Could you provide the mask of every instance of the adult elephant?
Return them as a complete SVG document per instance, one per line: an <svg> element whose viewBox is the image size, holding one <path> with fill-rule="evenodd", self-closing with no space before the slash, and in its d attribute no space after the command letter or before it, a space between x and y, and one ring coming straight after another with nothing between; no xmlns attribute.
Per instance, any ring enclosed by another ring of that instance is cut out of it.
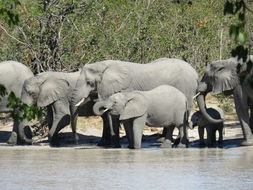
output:
<svg viewBox="0 0 253 190"><path fill-rule="evenodd" d="M222 122L221 118L218 120L213 118L207 113L205 105L205 97L210 91L214 94L218 94L223 93L226 95L233 94L236 111L240 122L245 140L241 144L246 146L253 145L253 97L252 78L252 74L245 72L253 62L253 58L251 55L245 63L244 63L236 58L228 58L230 59L216 61L212 63L207 67L204 75L200 82L198 87L198 91L200 94L197 98L197 100L200 110L205 118L210 122L215 123Z"/></svg>
<svg viewBox="0 0 253 190"><path fill-rule="evenodd" d="M0 84L4 85L6 88L8 92L14 92L15 96L19 98L21 98L21 93L23 85L25 80L31 77L33 77L33 73L32 72L28 67L21 63L14 61L5 61L0 63ZM29 128L25 127L27 123L25 120L21 122L17 121L14 121L13 128L11 135L7 142L7 143L12 144L20 144L24 142L29 142L32 140L25 135L25 131L30 134ZM1 97L0 106L0 113L8 113L14 111L16 112L20 110L13 110L7 106L8 102L8 94L3 97ZM29 129L27 130L23 131L25 130L23 129Z"/></svg>
<svg viewBox="0 0 253 190"><path fill-rule="evenodd" d="M57 135L59 131L70 123L70 100L72 90L75 86L78 78L80 74L80 71L67 73L68 72L45 72L37 75L25 81L24 86L22 92L22 101L28 105L35 105L39 107L47 107L47 119L49 128L49 132L48 137L51 144L55 144L57 139ZM93 97L80 106L81 109L78 109L76 113L81 116L89 116L94 115L92 109L94 102L92 99L94 96L89 97ZM71 123L72 130L75 142L78 143L78 136L76 132L76 115L72 117L73 121Z"/></svg>
<svg viewBox="0 0 253 190"><path fill-rule="evenodd" d="M185 94L189 103L188 104L188 111L190 111L193 103L193 96L195 95L198 83L198 76L195 70L186 62L182 60L169 58L161 58L147 64L140 64L129 62L125 62L117 60L108 60L85 65L82 70L72 97L72 104L80 102L88 97L91 92L96 91L100 100L104 100L114 93L124 91L135 91L133 90L145 91L150 90L160 85L167 84L175 87ZM100 144L102 146L110 143L110 135L109 130L104 127L103 130L103 134ZM115 138L116 136L113 146L119 147L119 138L118 129L119 123L115 118L114 129L116 131ZM111 124L110 118L109 121Z"/></svg>

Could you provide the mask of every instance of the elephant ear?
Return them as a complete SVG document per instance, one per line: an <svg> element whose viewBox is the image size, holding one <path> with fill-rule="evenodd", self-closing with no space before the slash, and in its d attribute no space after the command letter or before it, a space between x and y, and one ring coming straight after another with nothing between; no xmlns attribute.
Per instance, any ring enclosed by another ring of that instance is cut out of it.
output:
<svg viewBox="0 0 253 190"><path fill-rule="evenodd" d="M144 115L147 111L147 108L148 106L146 98L142 95L138 93L132 93L134 92L130 93L129 92L128 100L124 108L123 109L122 113L120 115L120 120L124 120L137 117Z"/></svg>
<svg viewBox="0 0 253 190"><path fill-rule="evenodd" d="M98 92L99 96L103 99L107 98L111 95L113 94L121 91L128 88L131 81L129 76L128 78L129 73L129 69L127 65L132 63L118 63L117 61L117 63L110 65L103 73L101 82L98 86Z"/></svg>
<svg viewBox="0 0 253 190"><path fill-rule="evenodd" d="M40 91L37 102L37 106L39 107L43 107L47 106L63 97L67 97L67 96L69 92L69 88L70 88L69 84L66 80L60 79L47 79L49 80L45 80L43 84L40 87Z"/></svg>
<svg viewBox="0 0 253 190"><path fill-rule="evenodd" d="M240 82L237 71L237 65L238 65L235 59L226 59L228 60L223 60L214 62L207 67L205 74L202 81L206 81L211 84L212 88L212 93L215 94L219 94L226 91L233 90Z"/></svg>

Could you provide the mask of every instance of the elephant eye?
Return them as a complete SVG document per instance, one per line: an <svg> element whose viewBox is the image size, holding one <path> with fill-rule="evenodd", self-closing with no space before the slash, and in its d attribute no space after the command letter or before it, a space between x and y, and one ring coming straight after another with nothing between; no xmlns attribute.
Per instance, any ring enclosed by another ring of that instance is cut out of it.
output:
<svg viewBox="0 0 253 190"><path fill-rule="evenodd" d="M93 81L87 81L87 84L92 87L94 87L95 86Z"/></svg>
<svg viewBox="0 0 253 190"><path fill-rule="evenodd" d="M220 71L224 69L224 67L221 67L217 70Z"/></svg>

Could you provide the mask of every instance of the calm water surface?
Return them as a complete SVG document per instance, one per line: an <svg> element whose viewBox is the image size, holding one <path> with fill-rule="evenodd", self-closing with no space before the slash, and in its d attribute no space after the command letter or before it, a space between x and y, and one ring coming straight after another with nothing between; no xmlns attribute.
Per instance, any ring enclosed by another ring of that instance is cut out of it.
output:
<svg viewBox="0 0 253 190"><path fill-rule="evenodd" d="M47 189L108 190L127 190L131 189L136 190L151 190L166 189L187 190L191 189L198 190L215 190L219 189L242 190L253 190L253 147L243 147L227 149L177 149L167 150L155 148L151 148L138 150L118 149L93 149L71 148L55 148L35 147L31 148L23 147L6 147L0 146L0 189L9 190Z"/></svg>

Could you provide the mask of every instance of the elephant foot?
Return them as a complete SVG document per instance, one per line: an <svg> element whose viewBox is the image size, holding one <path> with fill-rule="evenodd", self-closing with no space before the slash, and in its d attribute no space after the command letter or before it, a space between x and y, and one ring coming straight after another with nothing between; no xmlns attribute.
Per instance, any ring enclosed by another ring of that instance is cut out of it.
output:
<svg viewBox="0 0 253 190"><path fill-rule="evenodd" d="M158 143L162 143L166 140L165 137L161 137L159 138L158 138L156 142Z"/></svg>
<svg viewBox="0 0 253 190"><path fill-rule="evenodd" d="M110 147L111 143L111 141L107 139L103 138L101 138L101 139L97 144L97 146L106 147Z"/></svg>
<svg viewBox="0 0 253 190"><path fill-rule="evenodd" d="M252 146L253 144L253 139L249 140L245 140L240 144L243 146Z"/></svg>
<svg viewBox="0 0 253 190"><path fill-rule="evenodd" d="M112 136L111 141L111 147L114 148L121 148L121 146L119 142L119 138L115 137L117 136Z"/></svg>
<svg viewBox="0 0 253 190"><path fill-rule="evenodd" d="M188 148L188 145L186 144L179 143L179 144L174 147L178 148Z"/></svg>
<svg viewBox="0 0 253 190"><path fill-rule="evenodd" d="M172 148L172 145L170 140L164 139L164 140L160 146L160 148Z"/></svg>
<svg viewBox="0 0 253 190"><path fill-rule="evenodd" d="M75 145L78 145L79 143L79 136L77 134L73 136L73 141Z"/></svg>
<svg viewBox="0 0 253 190"><path fill-rule="evenodd" d="M17 133L16 132L12 132L10 137L7 142L7 144L13 145L17 145L18 138L17 137Z"/></svg>

